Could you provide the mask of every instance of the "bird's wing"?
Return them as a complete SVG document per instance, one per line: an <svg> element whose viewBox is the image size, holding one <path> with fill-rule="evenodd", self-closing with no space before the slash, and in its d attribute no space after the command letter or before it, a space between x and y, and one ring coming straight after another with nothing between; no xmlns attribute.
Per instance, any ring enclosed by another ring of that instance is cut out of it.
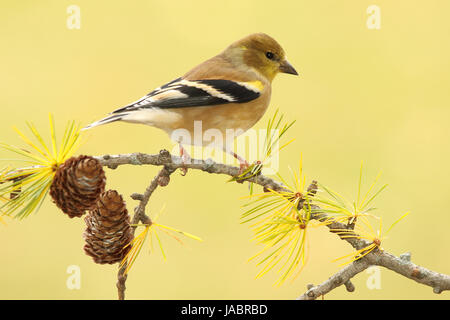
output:
<svg viewBox="0 0 450 320"><path fill-rule="evenodd" d="M178 78L156 89L133 103L112 112L111 114L127 112L148 108L156 108L165 109L217 105L231 103L244 103L255 99L259 97L263 88L263 84L259 81L244 82L219 79L197 80L187 80L182 78Z"/></svg>

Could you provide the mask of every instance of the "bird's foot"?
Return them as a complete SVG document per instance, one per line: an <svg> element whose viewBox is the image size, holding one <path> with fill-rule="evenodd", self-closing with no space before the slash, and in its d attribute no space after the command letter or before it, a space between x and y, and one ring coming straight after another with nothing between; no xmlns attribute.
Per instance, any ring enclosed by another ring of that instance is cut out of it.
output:
<svg viewBox="0 0 450 320"><path fill-rule="evenodd" d="M240 162L240 166L239 166L240 168L238 174L238 176L242 175L250 166L246 160L245 159L238 161Z"/></svg>
<svg viewBox="0 0 450 320"><path fill-rule="evenodd" d="M243 183L245 181L242 181L246 178L248 169L251 167L245 159L238 159L240 164L239 166L239 170L237 176L235 177L235 181L239 183Z"/></svg>
<svg viewBox="0 0 450 320"><path fill-rule="evenodd" d="M187 174L188 169L186 165L187 163L188 165L191 161L191 158L188 152L180 145L180 155L182 162L182 166L180 167L181 175L184 176Z"/></svg>
<svg viewBox="0 0 450 320"><path fill-rule="evenodd" d="M237 174L233 180L239 182L244 177L242 177L246 172L250 166L246 160L234 152L230 150L226 150L226 151L239 161L239 170Z"/></svg>

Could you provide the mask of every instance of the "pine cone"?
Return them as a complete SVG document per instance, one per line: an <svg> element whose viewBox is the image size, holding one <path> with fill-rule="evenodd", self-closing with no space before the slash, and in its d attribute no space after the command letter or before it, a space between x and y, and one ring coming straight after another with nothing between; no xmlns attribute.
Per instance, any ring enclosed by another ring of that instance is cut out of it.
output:
<svg viewBox="0 0 450 320"><path fill-rule="evenodd" d="M105 174L99 161L89 156L82 155L70 158L57 168L50 190L50 194L57 206L71 218L76 217L81 217L86 211L94 208L98 199L100 194L104 191L106 180Z"/></svg>
<svg viewBox="0 0 450 320"><path fill-rule="evenodd" d="M93 258L95 263L104 264L112 264L121 261L130 250L131 246L124 247L134 239L133 231L130 225L130 218L124 202L122 196L118 194L116 190L108 190L100 195L96 208L90 211L88 215L84 218L87 227L83 235L86 242L84 249L85 253Z"/></svg>

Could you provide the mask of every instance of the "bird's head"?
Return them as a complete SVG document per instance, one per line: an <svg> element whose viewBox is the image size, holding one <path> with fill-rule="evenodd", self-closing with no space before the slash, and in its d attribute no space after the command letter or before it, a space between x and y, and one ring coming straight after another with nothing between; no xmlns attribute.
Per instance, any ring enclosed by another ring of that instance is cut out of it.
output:
<svg viewBox="0 0 450 320"><path fill-rule="evenodd" d="M257 34L252 34L230 45L225 51L225 53L229 52L231 54L239 54L242 59L242 62L247 66L253 68L271 81L279 72L298 75L297 71L294 68L286 59L284 50L273 38L263 33L255 33Z"/></svg>

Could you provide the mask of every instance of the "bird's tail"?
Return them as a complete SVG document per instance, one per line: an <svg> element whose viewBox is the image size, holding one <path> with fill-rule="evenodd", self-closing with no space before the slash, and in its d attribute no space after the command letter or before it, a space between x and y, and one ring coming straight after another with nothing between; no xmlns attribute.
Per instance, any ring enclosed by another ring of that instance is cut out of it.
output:
<svg viewBox="0 0 450 320"><path fill-rule="evenodd" d="M98 126L109 123L122 120L128 113L115 113L117 114L112 114L102 119L92 123L89 125L83 128L82 130L87 130L92 128Z"/></svg>

